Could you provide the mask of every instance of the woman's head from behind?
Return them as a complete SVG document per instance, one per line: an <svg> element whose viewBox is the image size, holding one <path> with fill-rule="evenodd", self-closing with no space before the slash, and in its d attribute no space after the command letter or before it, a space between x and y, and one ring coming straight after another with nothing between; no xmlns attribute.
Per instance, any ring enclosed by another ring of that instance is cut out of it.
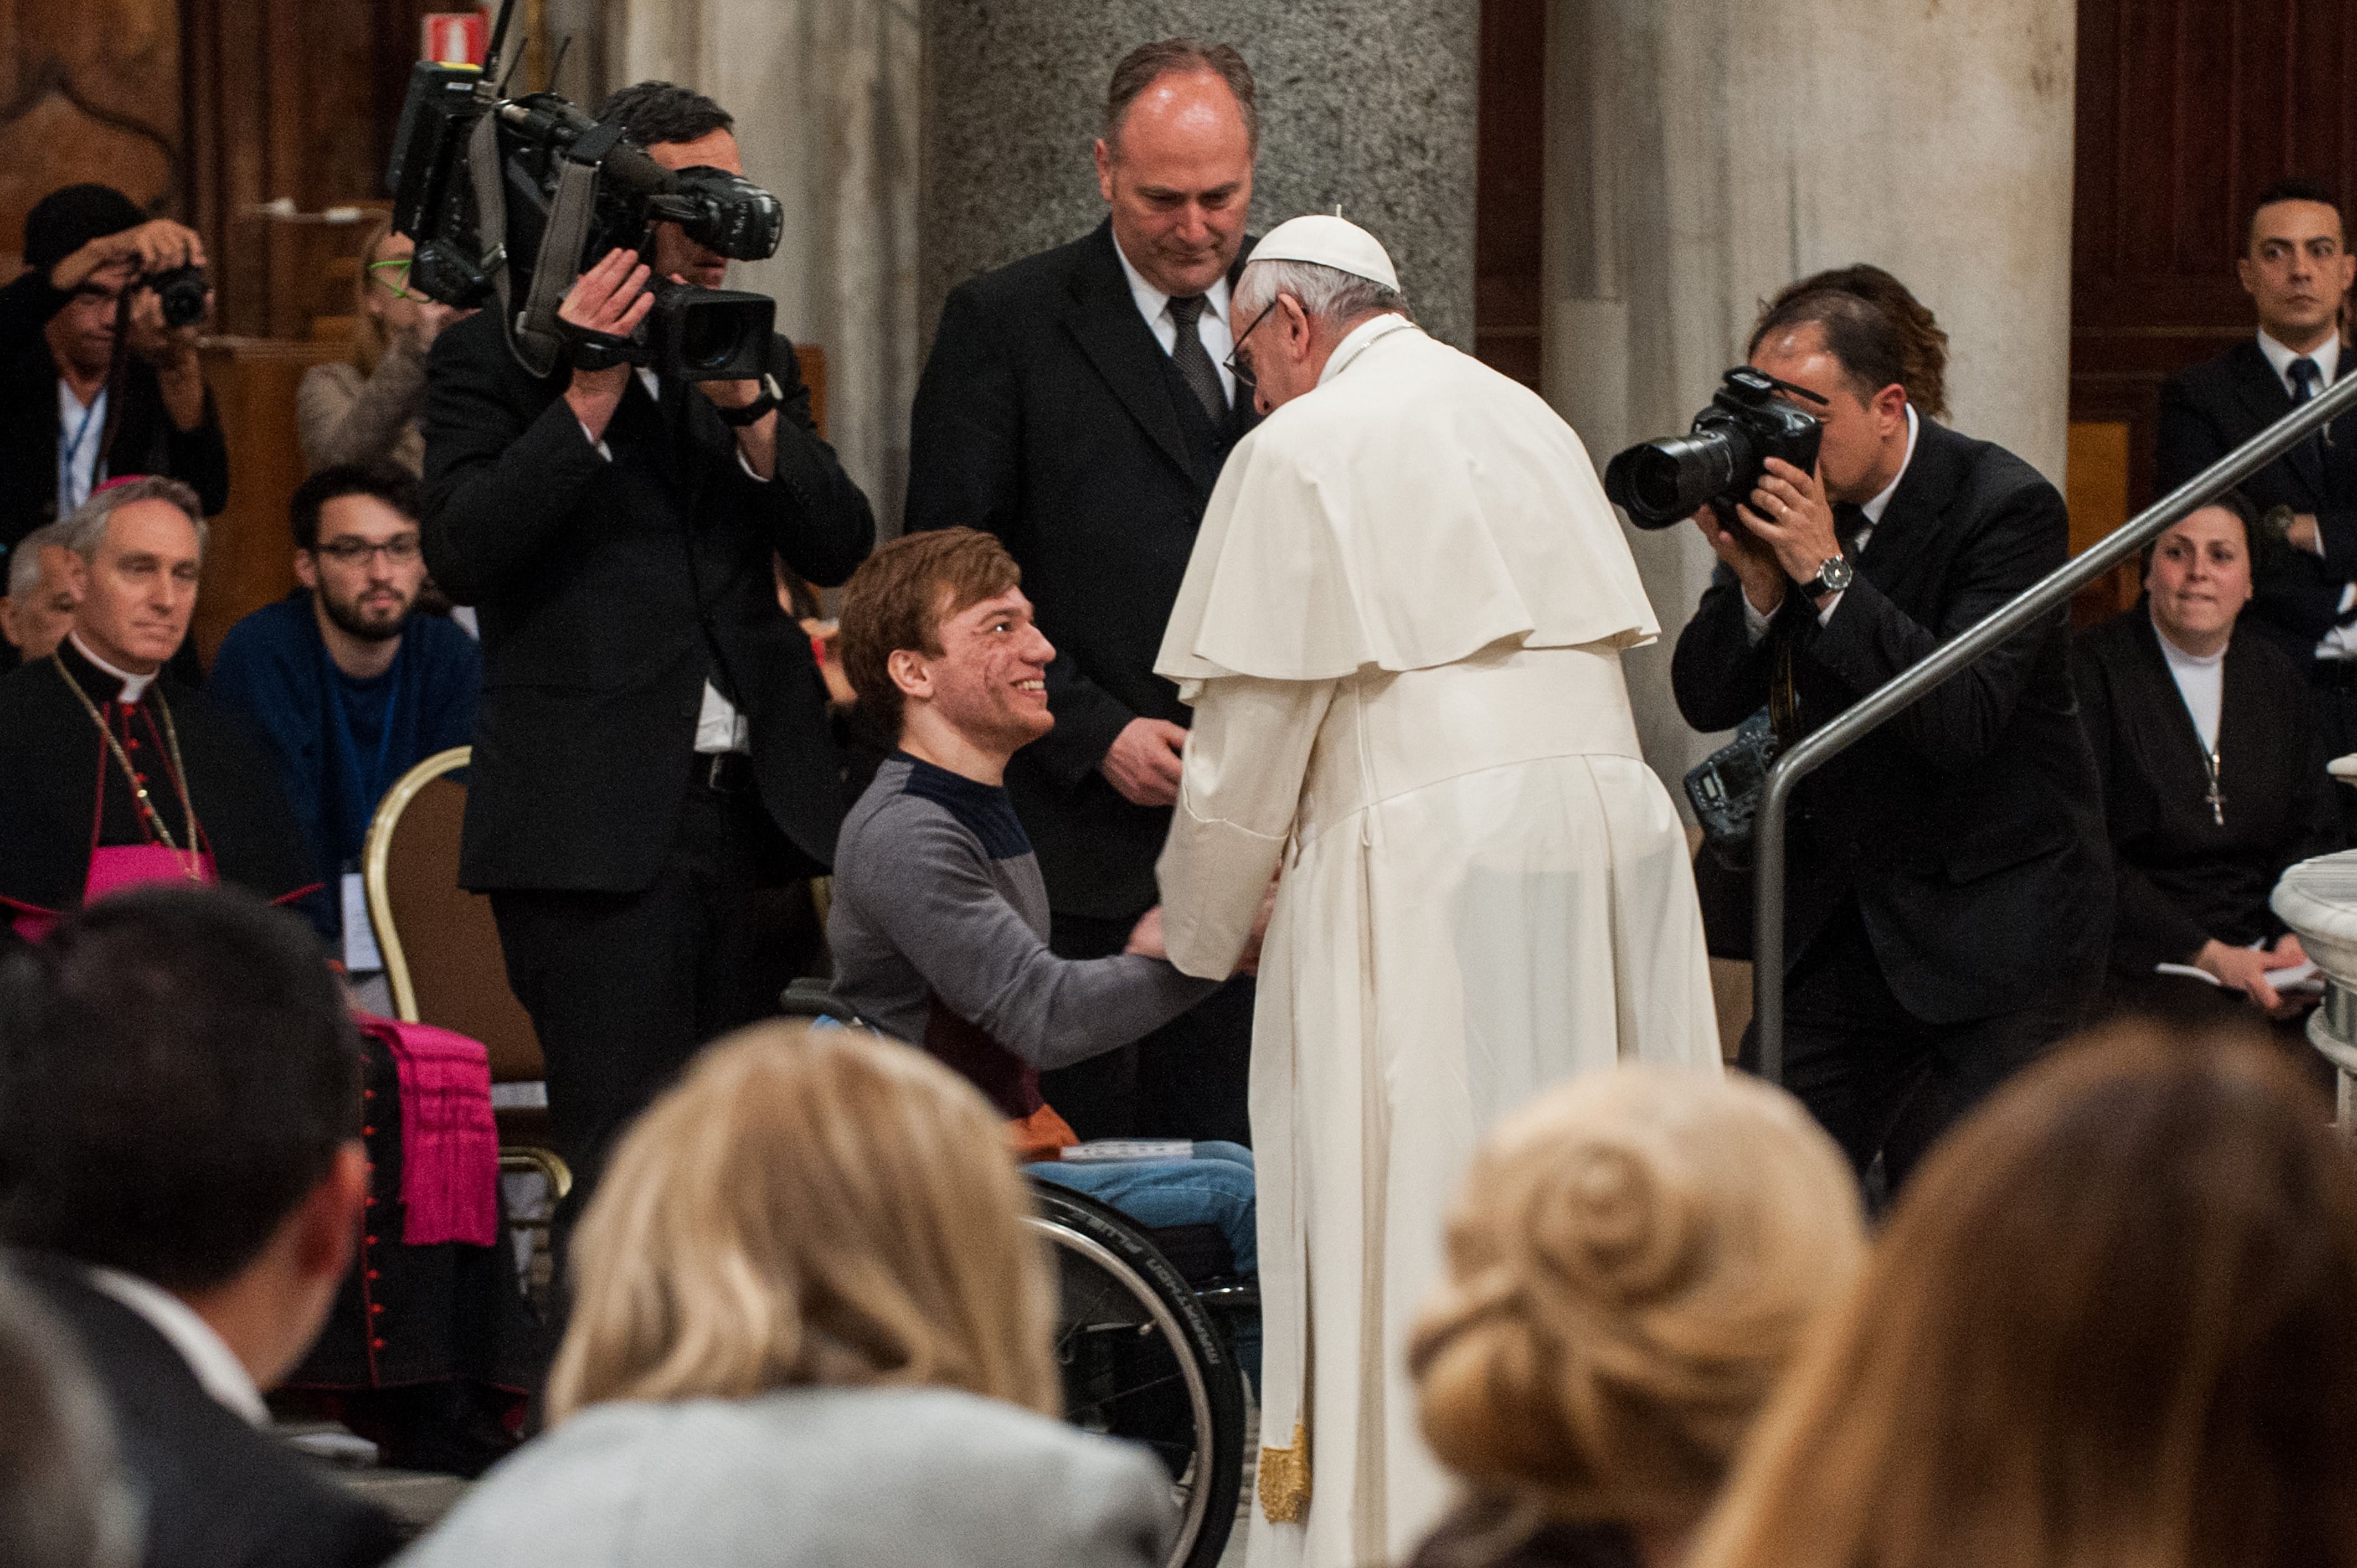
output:
<svg viewBox="0 0 2357 1568"><path fill-rule="evenodd" d="M574 1312L549 1384L552 1421L602 1401L739 1397L796 1385L948 1385L1054 1413L1059 1399L1049 1350L1050 1289L1041 1251L1022 1221L1028 1202L996 1114L967 1084L921 1053L865 1032L778 1021L748 1028L716 1044L632 1126L609 1164L576 1237Z"/></svg>
<svg viewBox="0 0 2357 1568"><path fill-rule="evenodd" d="M2357 1552L2357 1169L2326 1124L2325 1104L2269 1047L2129 1026L2066 1052L2009 1085L1918 1170L1850 1304L1773 1407L1697 1552L1697 1564L2061 1565L2330 1564Z"/></svg>
<svg viewBox="0 0 2357 1568"><path fill-rule="evenodd" d="M1411 1341L1425 1434L1443 1463L1526 1524L1614 1521L1673 1530L1693 1521L1710 1502L1738 1440L1810 1326L1837 1301L1865 1252L1857 1184L1837 1148L1789 1096L1753 1080L1635 1067L1572 1081L1504 1122L1476 1159L1448 1229L1448 1275Z"/></svg>

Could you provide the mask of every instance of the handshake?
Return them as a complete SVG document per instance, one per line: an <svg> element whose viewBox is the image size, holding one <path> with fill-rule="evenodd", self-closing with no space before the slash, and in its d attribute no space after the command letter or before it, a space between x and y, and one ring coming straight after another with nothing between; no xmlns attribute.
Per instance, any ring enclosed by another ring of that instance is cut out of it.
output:
<svg viewBox="0 0 2357 1568"><path fill-rule="evenodd" d="M1140 917L1123 952L1168 961L1161 907L1157 905ZM1265 935L1272 916L1279 879L1272 877L1243 954L1234 972L1236 975L1256 975Z"/></svg>

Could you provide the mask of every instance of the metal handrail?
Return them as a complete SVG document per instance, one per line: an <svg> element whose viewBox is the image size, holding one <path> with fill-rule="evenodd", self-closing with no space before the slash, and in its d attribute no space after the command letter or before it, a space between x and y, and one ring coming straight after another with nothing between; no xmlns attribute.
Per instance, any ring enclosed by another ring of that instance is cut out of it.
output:
<svg viewBox="0 0 2357 1568"><path fill-rule="evenodd" d="M1755 900L1754 1004L1760 1074L1772 1082L1781 1082L1783 1059L1785 822L1790 796L1800 780L2007 639L2064 606L2079 589L2104 575L2171 525L2214 499L2357 403L2357 375L2351 375L2288 413L1996 610L1954 637L1785 751L1769 771L1754 826Z"/></svg>

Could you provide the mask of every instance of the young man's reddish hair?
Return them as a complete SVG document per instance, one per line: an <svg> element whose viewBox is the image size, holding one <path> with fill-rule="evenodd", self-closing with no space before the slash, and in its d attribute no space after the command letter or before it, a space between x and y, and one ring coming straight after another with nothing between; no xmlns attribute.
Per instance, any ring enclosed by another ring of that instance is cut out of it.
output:
<svg viewBox="0 0 2357 1568"><path fill-rule="evenodd" d="M943 651L938 632L942 623L972 606L1020 585L1021 569L996 537L972 529L953 528L905 535L877 551L858 568L844 590L839 620L840 659L863 718L875 725L886 738L898 737L904 696L888 673L890 654L905 649L936 656Z"/></svg>

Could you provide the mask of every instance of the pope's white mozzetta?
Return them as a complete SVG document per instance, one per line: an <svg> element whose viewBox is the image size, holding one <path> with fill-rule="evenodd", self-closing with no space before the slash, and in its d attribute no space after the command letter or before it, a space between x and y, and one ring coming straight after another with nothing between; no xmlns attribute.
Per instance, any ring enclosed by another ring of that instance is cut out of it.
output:
<svg viewBox="0 0 2357 1568"><path fill-rule="evenodd" d="M1562 1078L1633 1058L1716 1071L1720 1058L1700 922L1680 818L1640 754L1618 655L1658 632L1618 522L1577 435L1535 394L1386 312L1347 329L1314 387L1279 406L1231 456L1211 500L1157 665L1196 708L1173 828L1159 865L1169 955L1190 974L1226 975L1243 949L1272 875L1284 871L1260 970L1252 1070L1265 1329L1261 1484L1251 1552L1255 1567L1402 1561L1447 1503L1447 1484L1420 1438L1404 1359L1414 1312L1440 1274L1444 1209L1478 1141L1499 1116ZM1394 287L1380 245L1353 226L1322 217L1281 225L1253 259L1308 261Z"/></svg>

